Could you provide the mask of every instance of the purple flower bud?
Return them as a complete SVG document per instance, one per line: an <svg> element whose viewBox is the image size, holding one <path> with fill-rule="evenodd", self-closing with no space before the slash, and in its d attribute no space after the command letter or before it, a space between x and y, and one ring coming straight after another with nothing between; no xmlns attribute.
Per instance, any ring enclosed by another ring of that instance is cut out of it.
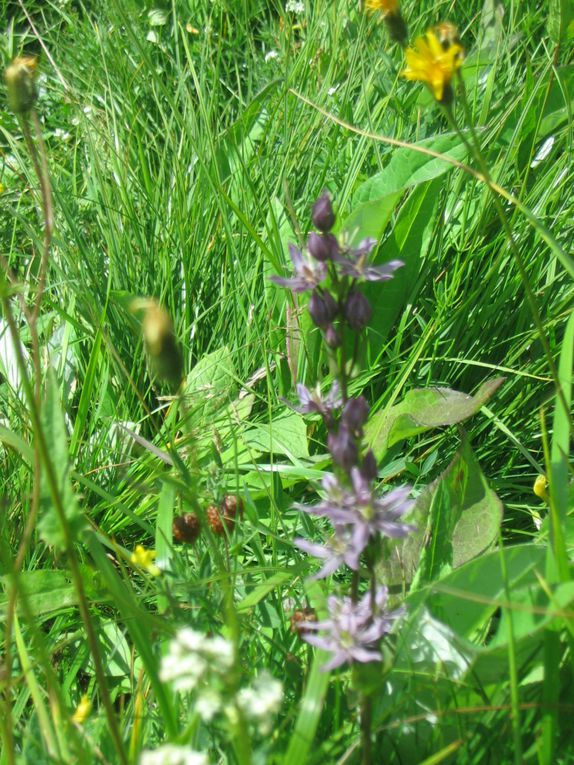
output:
<svg viewBox="0 0 574 765"><path fill-rule="evenodd" d="M367 325L371 318L372 314L372 310L368 300L361 292L354 290L349 293L345 307L345 313L349 326L356 331L361 331Z"/></svg>
<svg viewBox="0 0 574 765"><path fill-rule="evenodd" d="M331 431L328 435L328 447L334 462L340 467L347 471L356 465L358 456L358 450L353 436L345 426L341 425L337 434Z"/></svg>
<svg viewBox="0 0 574 765"><path fill-rule="evenodd" d="M325 233L331 230L335 222L335 215L333 211L329 194L325 191L318 200L314 204L312 208L312 218L314 226L319 230Z"/></svg>
<svg viewBox="0 0 574 765"><path fill-rule="evenodd" d="M339 249L337 238L332 234L318 234L312 231L308 237L307 246L310 253L316 260L323 262L331 259L338 255Z"/></svg>
<svg viewBox="0 0 574 765"><path fill-rule="evenodd" d="M332 325L334 324L329 324L325 331L325 339L328 346L333 350L340 347L342 341L341 336L337 329Z"/></svg>
<svg viewBox="0 0 574 765"><path fill-rule="evenodd" d="M356 398L352 398L347 401L343 410L342 416L342 420L345 426L353 433L360 433L364 424L367 420L369 412L369 406L364 396Z"/></svg>
<svg viewBox="0 0 574 765"><path fill-rule="evenodd" d="M309 301L308 308L311 317L316 325L324 329L336 318L338 311L338 306L334 299L328 291L324 291L320 293L314 290Z"/></svg>
<svg viewBox="0 0 574 765"><path fill-rule="evenodd" d="M361 474L364 479L369 482L373 481L377 477L378 473L378 468L376 459L373 452L370 448L366 453L364 457L363 464L361 470Z"/></svg>

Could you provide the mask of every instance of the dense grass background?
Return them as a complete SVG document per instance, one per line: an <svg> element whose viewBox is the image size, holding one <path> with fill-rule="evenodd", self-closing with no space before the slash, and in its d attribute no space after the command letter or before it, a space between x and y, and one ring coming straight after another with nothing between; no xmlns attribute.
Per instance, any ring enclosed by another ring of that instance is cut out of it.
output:
<svg viewBox="0 0 574 765"><path fill-rule="evenodd" d="M0 3L3 61L27 51L41 54L40 114L48 149L56 216L55 235L39 328L45 360L53 366L67 431L73 489L95 535L76 547L95 625L102 641L109 689L130 762L136 762L139 750L185 730L183 709L158 698L152 668L159 660L148 639L165 640L173 626L191 619L204 630L240 630L244 672L265 666L285 683L285 701L277 728L257 761L355 762L358 733L355 700L344 676L307 682L310 653L289 630L285 597L302 603L307 562L290 542L303 521L291 507L326 463L319 429L306 433L302 419L288 416L280 397L292 395L294 377L310 384L329 375L316 335L267 279L287 264L286 243L302 240L310 225L310 205L325 187L332 192L343 229L362 183L386 167L398 150L371 133L413 143L451 130L422 87L401 80L402 52L390 42L379 18L362 14L357 3L310 1L300 16L269 0L153 3L105 0L97 3L51 2ZM531 491L535 475L546 472L542 433L551 439L555 387L518 271L486 186L457 168L399 194L377 255L381 261L399 254L408 261L395 316L377 312L356 385L380 412L414 388L443 385L472 394L485 379L502 374L506 382L464 429L489 483L505 505L501 542L508 546L534 539L544 555L547 529L537 530L533 513L546 511ZM459 25L468 57L463 71L475 123L492 176L550 230L567 258L572 249L574 212L571 116L574 96L572 48L551 39L547 5L534 2L424 2L401 4L413 36L445 17ZM556 648L556 696L542 711L542 635L517 657L503 652L498 679L458 674L442 653L419 671L404 658L377 715L379 762L569 762L574 753L566 724L571 677L566 638ZM107 728L65 555L34 535L25 556L19 588L29 593L17 610L12 675L0 762L120 762ZM5 333L1 345L0 557L6 590L31 503L33 428ZM42 232L33 171L14 115L0 112L0 245L24 292L35 282ZM509 204L505 206L556 364L573 304L572 277L526 216ZM129 309L132 297L154 295L171 313L184 351L190 420L182 432L178 409L148 374L138 320ZM246 498L246 520L231 542L229 559L209 541L190 552L173 551L167 542L173 513L239 488ZM382 476L413 482L417 492L443 472L460 443L460 432L443 428L394 446L383 456ZM132 572L125 558L139 542L172 564L174 575L159 584ZM297 753L293 731L303 692L324 700L315 739ZM238 761L223 736L196 727L189 736L216 761ZM67 742L64 721L86 691L95 701L91 720ZM176 441L181 462L172 469L123 431L118 422L166 452ZM476 620L473 642L484 646L501 616L495 607ZM549 711L560 748L540 749L540 720ZM225 581L231 582L239 612L231 618ZM19 329L25 349L31 340L23 320ZM516 563L518 573L526 571L529 552ZM53 427L54 457L62 445Z"/></svg>

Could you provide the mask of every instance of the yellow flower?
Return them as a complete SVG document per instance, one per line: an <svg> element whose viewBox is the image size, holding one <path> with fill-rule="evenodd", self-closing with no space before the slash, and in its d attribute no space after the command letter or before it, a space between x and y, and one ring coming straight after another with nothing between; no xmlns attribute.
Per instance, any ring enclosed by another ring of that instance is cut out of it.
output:
<svg viewBox="0 0 574 765"><path fill-rule="evenodd" d="M161 569L153 563L156 557L156 550L147 550L141 545L137 545L131 556L130 561L133 565L142 569L153 576L159 576L161 573Z"/></svg>
<svg viewBox="0 0 574 765"><path fill-rule="evenodd" d="M548 497L547 490L548 483L546 478L543 474L539 474L536 479L533 486L533 490L534 494L542 500L546 502L548 501Z"/></svg>
<svg viewBox="0 0 574 765"><path fill-rule="evenodd" d="M370 12L374 12L381 11L384 15L391 14L397 14L399 11L399 5L398 0L366 0L365 5L366 10Z"/></svg>
<svg viewBox="0 0 574 765"><path fill-rule="evenodd" d="M449 95L451 79L461 66L464 58L464 50L458 42L442 44L434 30L429 30L425 35L415 39L414 48L408 48L405 52L407 67L402 73L403 77L410 80L424 82L429 86L435 98L439 101L446 101Z"/></svg>
<svg viewBox="0 0 574 765"><path fill-rule="evenodd" d="M79 703L72 717L72 721L78 724L83 724L91 712L92 706L91 702L87 694L84 694L81 698Z"/></svg>

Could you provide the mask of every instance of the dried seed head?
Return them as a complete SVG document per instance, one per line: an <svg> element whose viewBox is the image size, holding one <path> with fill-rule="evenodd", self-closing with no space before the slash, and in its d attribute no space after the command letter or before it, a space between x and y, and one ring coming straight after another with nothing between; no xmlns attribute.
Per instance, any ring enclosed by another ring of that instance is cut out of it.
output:
<svg viewBox="0 0 574 765"><path fill-rule="evenodd" d="M8 103L12 111L19 115L28 112L33 107L38 95L36 84L37 74L37 60L35 57L23 56L14 59L12 63L6 68L4 75L7 88Z"/></svg>
<svg viewBox="0 0 574 765"><path fill-rule="evenodd" d="M173 520L172 529L174 542L185 544L194 544L201 532L201 525L199 519L196 514L192 512L177 516Z"/></svg>
<svg viewBox="0 0 574 765"><path fill-rule="evenodd" d="M209 505L206 510L206 515L208 523L213 533L222 537L225 533L223 519L220 513L219 508L215 505Z"/></svg>
<svg viewBox="0 0 574 765"><path fill-rule="evenodd" d="M317 622L317 616L315 610L309 607L295 610L290 618L291 632L295 633L301 636L310 631L303 625L308 622Z"/></svg>

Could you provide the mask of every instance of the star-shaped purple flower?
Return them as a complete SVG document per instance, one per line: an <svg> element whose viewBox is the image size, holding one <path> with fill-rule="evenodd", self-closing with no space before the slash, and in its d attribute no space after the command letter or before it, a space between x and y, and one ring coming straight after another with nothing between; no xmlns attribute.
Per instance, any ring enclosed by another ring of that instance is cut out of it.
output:
<svg viewBox="0 0 574 765"><path fill-rule="evenodd" d="M318 386L313 390L308 389L305 385L298 383L296 387L299 400L299 406L288 404L293 410L301 414L319 413L326 419L330 421L334 411L342 406L342 400L339 383L335 379L328 394L323 397Z"/></svg>
<svg viewBox="0 0 574 765"><path fill-rule="evenodd" d="M275 275L271 277L271 281L280 286L286 287L296 293L300 293L315 289L325 278L327 274L327 265L322 262L316 262L310 263L305 261L301 252L295 245L289 243L289 252L295 271L294 277L290 278L284 278Z"/></svg>
<svg viewBox="0 0 574 765"><path fill-rule="evenodd" d="M356 603L349 597L338 598L333 596L328 598L327 604L330 618L319 622L304 622L305 632L301 634L305 641L316 647L333 653L333 657L321 669L327 671L334 669L345 663L379 661L383 658L377 647L379 640L390 631L395 620L404 614L403 609L385 613L388 591L386 587L380 585L373 594L370 590ZM317 631L325 632L323 636L312 634Z"/></svg>
<svg viewBox="0 0 574 765"><path fill-rule="evenodd" d="M368 258L373 248L377 243L377 239L367 238L360 242L357 248L346 250L347 257L340 255L335 258L339 268L341 275L351 276L352 278L370 281L387 281L393 278L394 272L405 264L399 260L392 260L379 266L369 264Z"/></svg>
<svg viewBox="0 0 574 765"><path fill-rule="evenodd" d="M336 526L334 535L323 545L317 544L301 538L296 538L293 543L306 553L324 561L324 565L321 570L310 578L316 580L327 577L336 571L344 563L354 570L358 570L361 551L353 545L352 533L347 527Z"/></svg>

